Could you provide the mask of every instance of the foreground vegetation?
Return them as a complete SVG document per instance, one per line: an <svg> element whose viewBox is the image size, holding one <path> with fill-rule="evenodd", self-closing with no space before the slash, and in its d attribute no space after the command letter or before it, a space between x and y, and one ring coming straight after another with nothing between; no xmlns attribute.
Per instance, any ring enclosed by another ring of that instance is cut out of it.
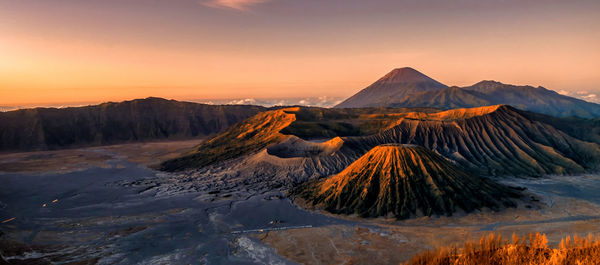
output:
<svg viewBox="0 0 600 265"><path fill-rule="evenodd" d="M441 248L425 252L417 255L406 265L442 265L451 264L455 265L472 264L510 265L514 264L545 265L572 265L577 265L600 264L600 238L589 235L585 238L577 236L563 238L557 248L552 248L548 246L548 240L544 234L536 233L520 238L514 233L510 241L504 239L499 235L492 234L482 237L479 242L466 242L462 248L455 247Z"/></svg>

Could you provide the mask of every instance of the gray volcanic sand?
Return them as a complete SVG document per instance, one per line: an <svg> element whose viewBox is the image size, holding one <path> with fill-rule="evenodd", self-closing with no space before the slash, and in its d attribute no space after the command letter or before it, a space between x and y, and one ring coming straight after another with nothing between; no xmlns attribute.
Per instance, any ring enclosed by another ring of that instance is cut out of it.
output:
<svg viewBox="0 0 600 265"><path fill-rule="evenodd" d="M477 211L469 214L457 213L450 217L423 217L398 221L384 218L365 219L349 216L343 218L364 224L368 224L378 229L362 229L358 226L346 225L333 225L321 227L269 232L267 235L255 235L277 251L277 253L299 263L308 264L339 264L343 263L360 264L398 264L408 260L414 255L428 249L456 245L460 247L467 241L478 242L481 237L493 232L499 234L504 238L510 238L513 232L520 236L537 232L546 233L551 245L556 246L562 238L576 234L584 236L589 233L600 234L600 203L597 191L600 186L600 176L550 176L542 178L509 178L501 182L515 186L527 187L526 196L518 207L495 212L487 210Z"/></svg>
<svg viewBox="0 0 600 265"><path fill-rule="evenodd" d="M514 179L510 181L505 181L509 184L520 185L528 188L535 193L547 199L551 205L557 197L568 197L576 199L585 200L596 204L600 204L600 194L599 190L600 186L600 176L596 175L586 175L582 176L552 176L536 179Z"/></svg>
<svg viewBox="0 0 600 265"><path fill-rule="evenodd" d="M535 231L547 233L552 244L567 234L577 233L599 232L600 222L600 176L557 176L535 179L509 179L502 181L510 185L526 187L540 202L531 209L521 207L496 213L485 211L448 217L426 217L402 221L339 216L301 209L284 196L283 191L273 190L265 192L267 183L256 183L245 185L214 177L165 174L111 155L111 150L99 150L104 156L111 157L100 167L85 167L69 172L39 173L0 173L0 249L3 259L13 262L64 263L74 261L87 261L102 264L285 264L342 261L368 262L382 264L396 264L425 249L475 239L492 230L508 236L514 231L520 234Z"/></svg>
<svg viewBox="0 0 600 265"><path fill-rule="evenodd" d="M0 224L1 240L8 242L21 242L28 245L15 253L3 256L7 260L21 260L61 262L95 259L101 264L204 264L289 264L293 262L281 257L254 237L249 237L243 230L287 228L297 226L321 226L335 224L347 224L351 222L310 212L297 207L279 191L263 193L238 192L235 196L212 194L202 191L193 191L180 190L164 194L157 191L159 184L152 180L157 178L168 179L164 174L124 161L112 161L109 168L93 168L67 173L29 174L0 174L0 222L15 217L12 221Z"/></svg>

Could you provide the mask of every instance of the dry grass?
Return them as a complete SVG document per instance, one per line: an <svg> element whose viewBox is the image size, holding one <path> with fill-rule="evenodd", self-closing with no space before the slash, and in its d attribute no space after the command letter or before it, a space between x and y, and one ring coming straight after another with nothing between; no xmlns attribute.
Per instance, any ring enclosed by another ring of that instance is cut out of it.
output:
<svg viewBox="0 0 600 265"><path fill-rule="evenodd" d="M546 235L538 233L519 238L515 233L510 241L503 238L499 235L492 234L482 237L479 242L467 242L460 250L457 246L446 248L441 248L416 255L406 265L462 265L471 264L510 265L514 264L543 265L577 265L600 264L600 238L590 234L586 237L580 237L576 235L573 237L567 237L562 240L557 248L552 248L548 246L548 242Z"/></svg>

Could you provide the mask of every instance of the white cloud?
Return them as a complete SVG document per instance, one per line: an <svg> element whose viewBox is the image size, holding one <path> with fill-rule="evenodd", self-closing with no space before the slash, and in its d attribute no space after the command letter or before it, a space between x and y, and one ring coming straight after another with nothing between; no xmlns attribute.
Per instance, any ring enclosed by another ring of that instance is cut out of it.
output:
<svg viewBox="0 0 600 265"><path fill-rule="evenodd" d="M248 98L246 99L232 100L226 103L226 104L231 105L251 105L256 104L256 100L252 98Z"/></svg>
<svg viewBox="0 0 600 265"><path fill-rule="evenodd" d="M559 94L564 95L569 95L570 94L569 91L563 90L557 91Z"/></svg>
<svg viewBox="0 0 600 265"><path fill-rule="evenodd" d="M590 99L596 98L598 96L595 94L589 94L584 96L583 97L583 98Z"/></svg>
<svg viewBox="0 0 600 265"><path fill-rule="evenodd" d="M600 91L587 91L581 90L583 91L576 91L571 93L571 97L572 96L576 98L584 100L589 102L600 103L600 97L598 92L600 92Z"/></svg>
<svg viewBox="0 0 600 265"><path fill-rule="evenodd" d="M209 100L203 99L191 100L194 102L209 104L215 104L238 105L242 104L247 105L257 105L269 107L276 106L284 106L301 105L305 106L326 107L331 107L338 104L346 98L340 97L328 97L322 96L320 97L284 98L245 98L213 99Z"/></svg>
<svg viewBox="0 0 600 265"><path fill-rule="evenodd" d="M283 106L288 105L286 101L284 100L282 100L274 104L272 105L274 106Z"/></svg>
<svg viewBox="0 0 600 265"><path fill-rule="evenodd" d="M216 8L227 8L234 9L242 11L247 10L248 7L254 5L264 3L269 1L271 0L209 0L211 1L203 2L203 3L208 6Z"/></svg>

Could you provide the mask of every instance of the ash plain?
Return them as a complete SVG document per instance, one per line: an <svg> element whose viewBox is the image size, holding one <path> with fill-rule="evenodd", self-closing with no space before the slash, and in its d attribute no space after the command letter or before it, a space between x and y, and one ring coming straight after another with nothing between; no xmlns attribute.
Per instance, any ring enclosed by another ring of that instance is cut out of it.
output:
<svg viewBox="0 0 600 265"><path fill-rule="evenodd" d="M551 244L556 244L564 235L575 234L600 233L600 197L596 192L600 185L600 175L572 176L551 176L534 179L513 178L502 180L505 184L523 187L533 197L516 208L497 212L484 211L468 214L457 214L451 217L425 217L400 221L385 218L363 219L353 216L338 216L315 210L304 210L285 196L285 188L254 183L242 185L208 177L200 178L184 174L169 174L156 171L147 166L158 159L191 148L198 141L152 144L137 144L58 151L0 155L0 255L5 264L308 264L365 264L372 261L381 264L397 264L426 249L463 242L493 231L509 237L514 231L518 234L540 231L548 234ZM53 165L46 170L39 166L34 172L26 168L31 164ZM78 158L86 163L77 163L65 156Z"/></svg>

